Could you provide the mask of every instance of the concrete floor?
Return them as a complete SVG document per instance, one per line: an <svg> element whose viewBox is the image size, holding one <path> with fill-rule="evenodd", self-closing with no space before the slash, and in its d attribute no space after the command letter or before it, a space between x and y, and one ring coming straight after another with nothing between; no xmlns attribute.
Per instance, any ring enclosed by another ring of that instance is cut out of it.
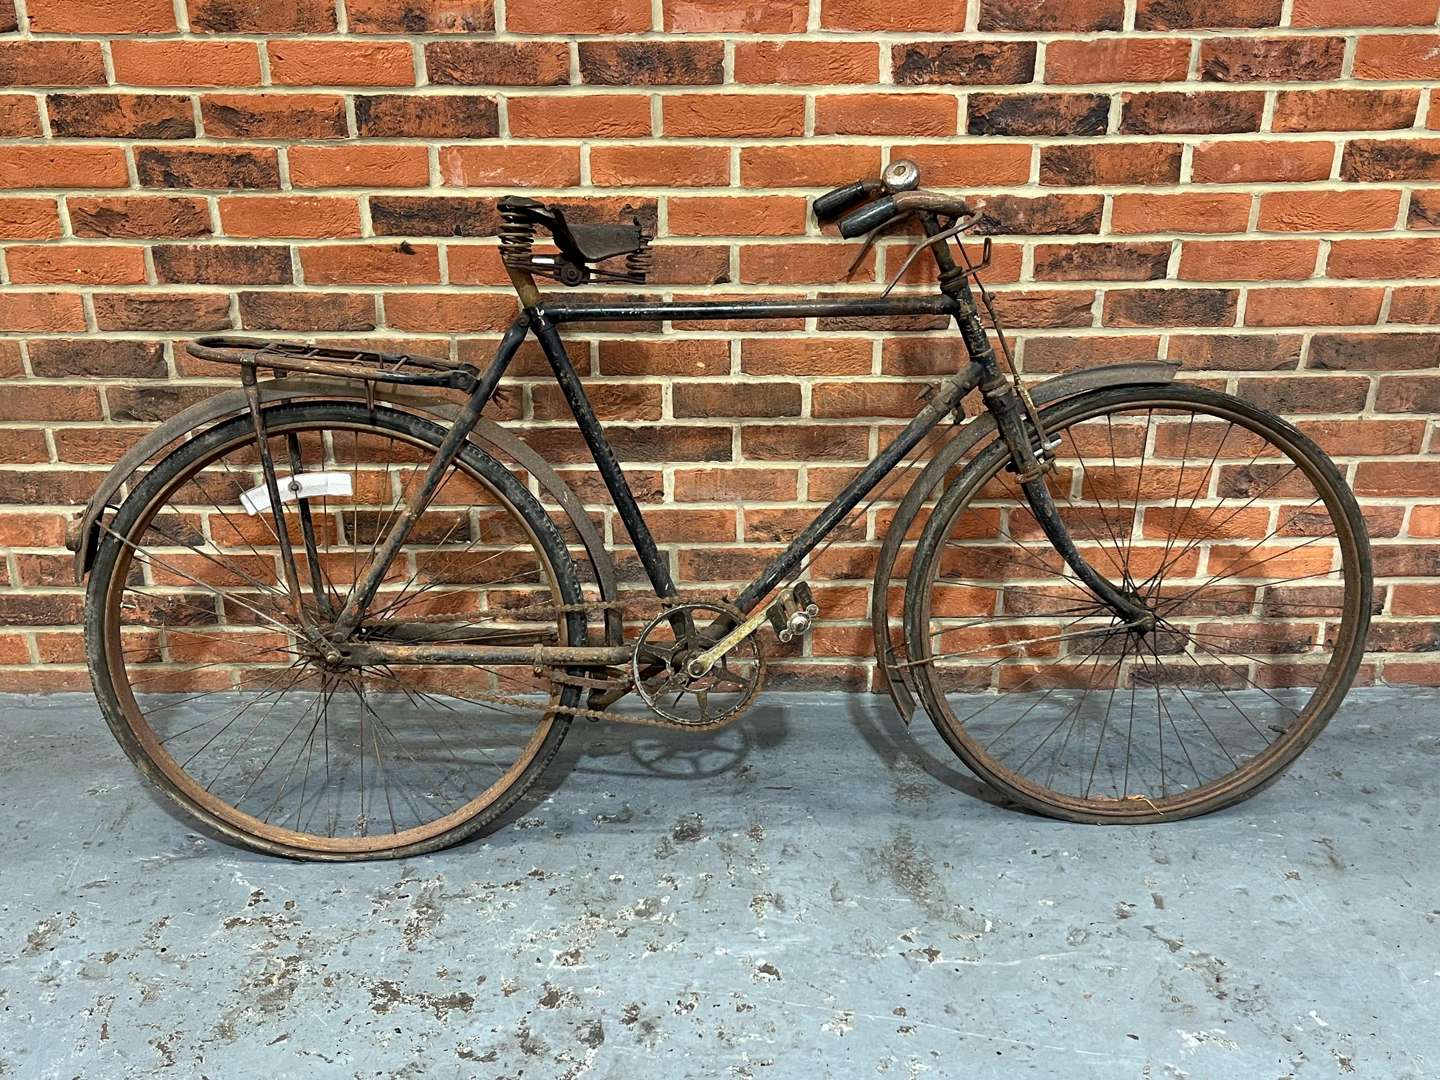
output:
<svg viewBox="0 0 1440 1080"><path fill-rule="evenodd" d="M85 697L1 698L0 870L0 1077L110 1078L144 1076L752 1078L951 1077L1424 1077L1440 1075L1440 863L1434 852L1440 813L1440 692L1357 691L1320 741L1285 779L1246 804L1193 823L1109 830L1056 823L992 804L922 719L911 738L883 700L773 695L739 726L699 740L642 730L576 728L543 790L508 828L458 849L411 862L319 866L256 857L195 833L141 783Z"/></svg>

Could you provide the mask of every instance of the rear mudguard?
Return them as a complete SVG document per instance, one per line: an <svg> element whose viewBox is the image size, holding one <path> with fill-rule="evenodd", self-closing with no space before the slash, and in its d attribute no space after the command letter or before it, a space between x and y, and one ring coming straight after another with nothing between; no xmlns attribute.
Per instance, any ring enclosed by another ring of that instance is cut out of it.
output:
<svg viewBox="0 0 1440 1080"><path fill-rule="evenodd" d="M970 420L947 440L915 480L900 503L880 548L872 589L871 618L879 672L898 710L908 724L916 708L915 696L906 681L910 669L896 665L897 654L904 651L903 633L892 632L889 614L889 595L894 565L921 508L957 462L996 431L996 423L987 412ZM1052 378L1029 388L1037 407L1100 388L1129 385L1157 385L1172 382L1180 365L1162 362L1145 362L1101 366Z"/></svg>
<svg viewBox="0 0 1440 1080"><path fill-rule="evenodd" d="M117 461L70 530L67 543L75 552L75 580L82 581L91 568L98 541L100 517L108 507L118 506L120 492L145 464L175 443L208 426L249 411L245 390L236 388L205 399L170 418L143 437ZM538 453L515 434L482 417L470 435L471 441L493 456L513 463L538 482L543 501L551 501L561 508L586 552L601 599L612 602L618 595L614 565L604 543L578 497ZM363 381L302 376L261 382L258 387L262 404L270 405L304 399L373 401L425 416L445 426L452 422L460 406L437 397L380 384L369 390ZM622 626L618 609L605 609L606 644L622 644Z"/></svg>

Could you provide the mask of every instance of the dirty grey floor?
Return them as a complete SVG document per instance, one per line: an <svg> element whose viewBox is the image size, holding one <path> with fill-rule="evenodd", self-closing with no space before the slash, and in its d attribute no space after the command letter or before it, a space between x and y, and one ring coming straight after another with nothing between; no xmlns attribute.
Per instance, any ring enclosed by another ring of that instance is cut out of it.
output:
<svg viewBox="0 0 1440 1080"><path fill-rule="evenodd" d="M248 854L195 832L144 787L85 697L0 698L0 1077L488 1077L530 1078L1173 1077L1440 1077L1440 858L1440 692L1356 691L1321 740L1283 781L1246 804L1198 821L1158 828L1102 829L1051 822L991 803L923 720L910 736L882 699L771 696L741 725L702 740L640 730L576 728L543 790L506 829L453 851L404 863L301 865Z"/></svg>

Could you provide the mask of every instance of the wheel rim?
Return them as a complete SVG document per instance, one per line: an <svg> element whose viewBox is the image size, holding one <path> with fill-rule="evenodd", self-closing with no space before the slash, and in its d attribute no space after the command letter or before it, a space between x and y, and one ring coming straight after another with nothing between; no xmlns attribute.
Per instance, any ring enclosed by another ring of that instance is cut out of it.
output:
<svg viewBox="0 0 1440 1080"><path fill-rule="evenodd" d="M1002 447L979 459L927 566L910 632L912 661L941 730L972 767L1030 805L1094 819L1183 817L1258 785L1285 766L1321 728L1353 676L1364 615L1358 542L1342 495L1287 424L1261 436L1261 420L1231 398L1179 389L1172 394L1109 395L1104 402L1056 407L1057 473L1049 480L1060 515L1092 566L1156 612L1154 631L1126 628L1081 587L1047 543L1004 463Z"/></svg>
<svg viewBox="0 0 1440 1080"><path fill-rule="evenodd" d="M444 837L499 801L539 755L555 723L558 694L529 673L468 667L325 670L306 646L293 611L281 612L286 591L270 512L249 516L234 495L261 484L254 438L238 433L206 450L166 484L124 530L104 604L105 668L127 728L148 761L195 810L228 833L289 850L346 857L407 849ZM463 460L455 464L403 550L361 629L367 635L454 640L456 634L500 629L564 643L565 620L539 622L504 610L562 603L557 575L534 532L507 498ZM295 418L278 409L268 431L277 474L286 475L298 443L300 471L350 472L352 496L325 495L309 515L323 588L316 594L307 571L303 523L294 507L285 517L312 620L338 608L434 451L430 441L402 428L379 430L345 419Z"/></svg>

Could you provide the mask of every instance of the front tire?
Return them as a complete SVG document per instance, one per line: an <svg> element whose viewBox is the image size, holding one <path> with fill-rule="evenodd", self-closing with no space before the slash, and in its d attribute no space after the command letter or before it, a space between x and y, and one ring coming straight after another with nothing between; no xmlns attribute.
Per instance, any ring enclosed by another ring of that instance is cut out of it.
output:
<svg viewBox="0 0 1440 1080"><path fill-rule="evenodd" d="M1338 707L1360 667L1371 610L1371 571L1365 527L1356 501L1333 462L1297 428L1239 398L1184 384L1099 390L1058 403L1044 412L1045 427L1062 441L1048 483L1061 518L1088 563L1120 588L1142 597L1158 617L1152 630L1124 624L1082 585L1049 545L1010 472L1008 448L998 440L977 456L939 500L917 547L904 601L908 660L921 700L944 739L975 773L1016 801L1049 816L1090 823L1167 821L1204 814L1243 800L1274 779L1314 740Z"/></svg>

